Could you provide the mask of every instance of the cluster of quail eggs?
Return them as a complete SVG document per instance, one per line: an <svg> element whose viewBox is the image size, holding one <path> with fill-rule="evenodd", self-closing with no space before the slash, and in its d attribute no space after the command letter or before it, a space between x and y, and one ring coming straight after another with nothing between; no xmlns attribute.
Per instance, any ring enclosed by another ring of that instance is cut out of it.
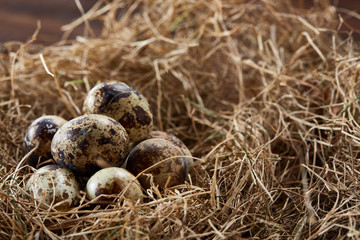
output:
<svg viewBox="0 0 360 240"><path fill-rule="evenodd" d="M189 169L193 164L190 151L180 139L171 134L160 131L152 131L153 118L148 101L136 90L122 82L113 82L96 85L88 94L83 105L84 115L80 116L69 121L57 116L49 115L38 118L29 126L25 138L25 152L29 154L28 159L28 164L37 169L31 176L26 185L27 191L32 194L37 204L45 203L60 208L67 208L77 204L79 191L82 187L78 180L85 179L85 189L88 199L110 199L118 195L136 201L141 200L144 190L154 185L161 189L181 184L185 181Z"/></svg>

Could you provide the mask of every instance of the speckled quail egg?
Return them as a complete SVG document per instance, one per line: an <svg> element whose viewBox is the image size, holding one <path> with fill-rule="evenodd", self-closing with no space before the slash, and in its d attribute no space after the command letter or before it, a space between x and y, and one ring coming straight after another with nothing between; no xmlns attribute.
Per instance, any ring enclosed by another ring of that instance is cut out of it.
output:
<svg viewBox="0 0 360 240"><path fill-rule="evenodd" d="M158 163L158 165L146 171L144 175L139 176L139 181L144 188L149 188L151 185L151 181L161 189L166 186L169 187L182 184L186 178L188 170L186 158L182 157L175 157L180 156L184 155L180 150L169 141L158 138L153 138L141 142L131 151L127 159L127 164L126 168L135 175L137 175L144 170ZM161 163L158 162L167 159L169 159Z"/></svg>
<svg viewBox="0 0 360 240"><path fill-rule="evenodd" d="M148 138L159 138L167 140L174 144L176 147L180 148L183 153L183 155L188 156L190 157L185 159L187 160L188 170L189 170L193 167L194 163L191 152L190 151L184 143L179 138L172 134L161 131L151 131L149 134Z"/></svg>
<svg viewBox="0 0 360 240"><path fill-rule="evenodd" d="M150 110L149 102L136 90L121 82L113 82L111 83L102 83L92 88L89 92L84 102L83 109L86 114L102 114L113 118L121 124L122 124L128 133L131 142L138 142L145 139L151 130L153 123L153 116Z"/></svg>
<svg viewBox="0 0 360 240"><path fill-rule="evenodd" d="M28 160L28 164L33 167L36 167L40 165L45 161L52 158L51 151L51 142L53 137L59 128L67 122L66 120L60 117L52 115L47 115L36 119L36 120L31 123L27 130L24 140L25 149L25 153L27 153L37 146L38 148L29 156Z"/></svg>
<svg viewBox="0 0 360 240"><path fill-rule="evenodd" d="M90 177L87 183L86 187L87 197L91 200L103 194L106 195L117 195L121 193L126 198L131 200L136 201L142 198L142 190L140 184L133 174L123 168L115 167L108 167L100 170Z"/></svg>
<svg viewBox="0 0 360 240"><path fill-rule="evenodd" d="M66 209L71 207L76 204L78 199L77 195L79 191L79 186L75 176L69 169L65 168L55 165L47 165L40 168L34 173L32 174L27 183L26 186L27 191L32 195L37 204L44 203L48 205L52 205L58 209Z"/></svg>
<svg viewBox="0 0 360 240"><path fill-rule="evenodd" d="M120 123L109 117L103 115L93 114L89 114L78 117L71 120L62 126L57 132L53 138L51 145L51 149L53 157L57 164L68 168L78 173L83 176L90 176L94 173L102 168L114 166L120 166L124 162L129 151L129 139L127 133Z"/></svg>

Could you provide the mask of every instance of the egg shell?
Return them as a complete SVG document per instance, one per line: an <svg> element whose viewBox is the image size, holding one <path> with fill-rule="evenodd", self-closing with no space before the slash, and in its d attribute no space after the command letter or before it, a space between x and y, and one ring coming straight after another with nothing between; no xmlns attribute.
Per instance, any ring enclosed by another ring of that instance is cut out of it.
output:
<svg viewBox="0 0 360 240"><path fill-rule="evenodd" d="M106 195L117 195L121 193L126 198L131 200L136 201L142 198L142 192L141 185L132 173L123 168L113 167L108 167L100 170L90 177L87 183L86 187L87 197L91 200L103 194ZM111 198L107 200L113 200ZM123 193L121 192L127 190Z"/></svg>
<svg viewBox="0 0 360 240"><path fill-rule="evenodd" d="M32 174L27 183L26 186L27 191L33 196L36 203L40 205L40 202L45 203L48 205L54 204L53 206L58 209L67 209L75 205L78 201L79 185L74 174L68 169L55 165L47 165L40 168L34 173Z"/></svg>
<svg viewBox="0 0 360 240"><path fill-rule="evenodd" d="M67 122L66 120L60 117L53 115L45 115L33 121L29 126L25 135L24 140L25 154L29 152L37 146L39 147L29 156L28 161L29 165L36 168L47 160L52 158L51 149L51 142L53 137L59 128Z"/></svg>
<svg viewBox="0 0 360 240"><path fill-rule="evenodd" d="M83 111L87 114L102 114L111 117L120 123L127 131L131 142L138 142L145 139L152 128L153 122L153 116L150 110L149 104L147 101L138 91L122 82L114 82L110 83L102 83L97 85L90 90L84 102Z"/></svg>
<svg viewBox="0 0 360 240"><path fill-rule="evenodd" d="M170 142L166 140L157 138L152 138L139 143L130 153L127 159L127 169L136 176L141 172L159 162L168 158L172 158L163 162L149 170L139 177L139 181L144 188L150 188L151 184L151 177L146 176L150 174L155 185L156 185L161 189L163 189L169 177L170 179L166 186L169 187L181 184L185 181L188 171L187 162L184 157L174 157L177 156L183 156L182 152Z"/></svg>
<svg viewBox="0 0 360 240"><path fill-rule="evenodd" d="M88 115L84 115L73 119L61 127L57 132L52 140L51 149L53 157L57 164L68 168L78 173L83 176L90 176L94 173L102 168L114 166L121 166L123 162L124 162L129 151L129 139L127 133L120 123L109 117L103 115L93 114Z"/></svg>
<svg viewBox="0 0 360 240"><path fill-rule="evenodd" d="M188 171L189 170L193 167L194 163L191 152L190 151L184 143L184 142L174 135L163 131L151 131L149 134L148 138L150 139L153 138L159 138L167 140L174 144L177 147L183 152L183 155L188 156L190 157L188 158L186 158L188 167Z"/></svg>

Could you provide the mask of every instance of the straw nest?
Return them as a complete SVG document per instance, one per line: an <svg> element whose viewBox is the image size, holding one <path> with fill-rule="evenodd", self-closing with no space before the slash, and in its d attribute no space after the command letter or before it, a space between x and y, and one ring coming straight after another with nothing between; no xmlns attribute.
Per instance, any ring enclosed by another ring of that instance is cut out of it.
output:
<svg viewBox="0 0 360 240"><path fill-rule="evenodd" d="M162 239L240 239L250 237L257 239L350 239L359 237L360 212L359 187L360 164L359 99L359 48L350 36L338 34L343 21L337 17L336 9L324 2L309 9L298 8L285 1L154 0L150 1L115 1L110 3L100 2L80 19L64 27L67 32L79 24L85 24L90 37L80 36L74 41L66 41L47 47L29 43L9 42L1 44L0 87L0 178L0 239L121 239ZM155 119L154 129L170 131L186 143L195 157L195 165L186 183L160 192L155 188L147 191L147 200L141 203L116 201L104 208L88 200L84 191L79 194L80 204L68 211L59 211L50 207L36 207L32 199L24 196L24 184L31 172L24 155L23 138L28 125L43 114L53 114L69 119L80 115L84 98L91 87L100 82L114 80L124 82L142 92L149 100ZM89 22L96 19L104 23L101 37L92 37ZM45 65L54 76L46 73Z"/></svg>

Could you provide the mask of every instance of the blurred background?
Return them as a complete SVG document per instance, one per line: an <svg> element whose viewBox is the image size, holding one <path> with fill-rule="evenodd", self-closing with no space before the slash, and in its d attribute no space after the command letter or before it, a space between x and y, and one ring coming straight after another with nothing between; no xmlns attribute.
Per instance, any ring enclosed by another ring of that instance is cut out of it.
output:
<svg viewBox="0 0 360 240"><path fill-rule="evenodd" d="M37 38L37 43L48 45L56 42L60 40L64 33L61 29L61 26L68 24L81 16L81 12L77 6L75 0L0 0L0 42L3 42L13 40L25 41L29 40L37 28L37 23L39 20L41 24L41 28ZM85 12L89 10L98 0L79 0ZM78 27L70 34L69 38L72 39L77 35L83 35L84 27L83 25ZM95 34L100 34L101 25L99 21L91 24Z"/></svg>
<svg viewBox="0 0 360 240"><path fill-rule="evenodd" d="M37 22L41 21L41 28L37 38L37 43L47 45L60 41L64 33L61 30L61 26L67 24L81 16L81 14L75 0L0 0L0 42L14 40L25 41L29 40L37 28ZM347 24L343 25L343 30L351 30L358 31L360 28L360 0L289 0L300 8L310 8L314 4L321 4L328 1L340 9L338 13L342 16ZM78 0L81 4L85 12L89 10L98 0ZM68 39L73 39L77 35L83 35L84 27L79 25L69 36ZM95 35L99 35L101 31L101 26L100 22L93 22L91 25ZM355 14L351 16L346 15L341 9L353 10ZM356 33L358 40L360 35Z"/></svg>

